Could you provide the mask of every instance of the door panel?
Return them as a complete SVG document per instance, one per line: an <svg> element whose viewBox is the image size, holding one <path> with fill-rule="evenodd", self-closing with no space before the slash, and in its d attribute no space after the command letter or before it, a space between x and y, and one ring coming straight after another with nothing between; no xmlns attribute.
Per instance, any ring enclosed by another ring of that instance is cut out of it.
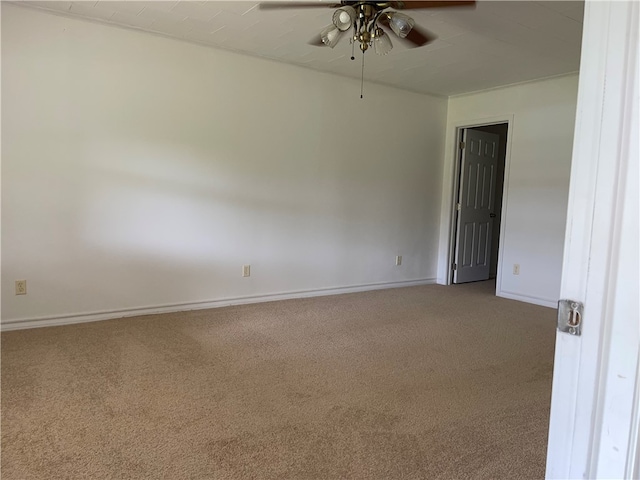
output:
<svg viewBox="0 0 640 480"><path fill-rule="evenodd" d="M463 243L462 241L463 247L461 266L470 267L473 265L472 257L473 253L473 240L475 236L475 223L466 223L464 226Z"/></svg>
<svg viewBox="0 0 640 480"><path fill-rule="evenodd" d="M477 252L476 265L485 266L489 264L488 258L489 254L487 246L490 245L490 228L489 223L479 223L478 247Z"/></svg>
<svg viewBox="0 0 640 480"><path fill-rule="evenodd" d="M495 203L495 190L499 145L499 136L466 128L463 133L464 148L462 154L461 174L459 192L455 258L454 283L462 283L489 279L490 271L490 250L492 234L493 218Z"/></svg>

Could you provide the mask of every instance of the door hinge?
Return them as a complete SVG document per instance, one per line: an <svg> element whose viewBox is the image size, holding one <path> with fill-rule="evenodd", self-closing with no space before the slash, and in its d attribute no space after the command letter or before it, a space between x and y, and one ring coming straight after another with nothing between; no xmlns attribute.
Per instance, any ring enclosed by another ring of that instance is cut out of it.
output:
<svg viewBox="0 0 640 480"><path fill-rule="evenodd" d="M580 302L572 300L562 299L558 303L558 314L557 327L558 331L577 336L581 335L584 305Z"/></svg>
<svg viewBox="0 0 640 480"><path fill-rule="evenodd" d="M459 145L459 147L462 151L466 146L466 143L463 141L461 141Z"/></svg>
<svg viewBox="0 0 640 480"><path fill-rule="evenodd" d="M457 203L456 208L457 211L460 211L461 209L461 203Z"/></svg>
<svg viewBox="0 0 640 480"><path fill-rule="evenodd" d="M452 266L452 268L455 272L457 269L457 263L453 263Z"/></svg>

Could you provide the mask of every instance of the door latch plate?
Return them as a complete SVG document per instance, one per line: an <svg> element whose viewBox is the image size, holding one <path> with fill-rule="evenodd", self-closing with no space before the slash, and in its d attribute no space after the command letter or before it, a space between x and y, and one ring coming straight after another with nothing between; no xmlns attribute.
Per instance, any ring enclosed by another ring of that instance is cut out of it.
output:
<svg viewBox="0 0 640 480"><path fill-rule="evenodd" d="M584 307L582 303L577 301L571 300L563 299L558 301L558 318L557 327L558 331L570 334L576 336L580 336L582 328L583 314Z"/></svg>

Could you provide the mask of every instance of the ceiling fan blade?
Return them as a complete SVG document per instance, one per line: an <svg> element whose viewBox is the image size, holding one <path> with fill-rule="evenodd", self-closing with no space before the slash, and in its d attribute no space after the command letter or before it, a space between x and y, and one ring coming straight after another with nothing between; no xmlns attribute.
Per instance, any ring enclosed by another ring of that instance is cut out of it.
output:
<svg viewBox="0 0 640 480"><path fill-rule="evenodd" d="M404 42L407 46L411 48L423 46L436 40L437 36L430 32L415 25L404 39L394 34L394 36ZM378 23L387 30L387 34L391 34L391 30L389 22L389 17L384 14L378 18Z"/></svg>
<svg viewBox="0 0 640 480"><path fill-rule="evenodd" d="M322 40L321 36L320 35L316 35L307 43L310 45L315 46L322 47L326 46Z"/></svg>
<svg viewBox="0 0 640 480"><path fill-rule="evenodd" d="M409 33L403 40L411 47L420 47L432 42L438 39L436 35L426 30L416 26L414 26Z"/></svg>
<svg viewBox="0 0 640 480"><path fill-rule="evenodd" d="M476 1L474 0L450 0L428 1L419 1L407 0L405 1L396 1L390 2L392 8L400 10L415 9L429 9L434 8L457 7L475 7Z"/></svg>
<svg viewBox="0 0 640 480"><path fill-rule="evenodd" d="M341 4L317 2L285 2L280 1L276 2L264 2L259 4L259 10L295 9L300 8L337 8L341 6Z"/></svg>

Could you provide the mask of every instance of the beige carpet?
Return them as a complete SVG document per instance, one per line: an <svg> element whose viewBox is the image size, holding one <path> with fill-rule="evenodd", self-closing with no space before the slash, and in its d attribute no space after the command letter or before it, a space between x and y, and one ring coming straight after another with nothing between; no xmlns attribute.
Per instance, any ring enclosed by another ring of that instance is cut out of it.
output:
<svg viewBox="0 0 640 480"><path fill-rule="evenodd" d="M335 479L543 478L555 332L554 310L493 297L490 282L449 287L437 286L416 287L98 322L87 324L2 333L2 479L114 479L137 478L192 479Z"/></svg>

